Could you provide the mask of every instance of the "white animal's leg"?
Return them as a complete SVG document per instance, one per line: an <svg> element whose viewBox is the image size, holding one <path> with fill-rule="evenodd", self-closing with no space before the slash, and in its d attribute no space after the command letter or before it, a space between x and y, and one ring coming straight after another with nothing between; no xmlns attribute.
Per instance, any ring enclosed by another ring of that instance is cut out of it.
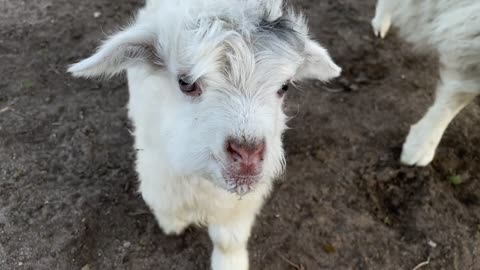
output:
<svg viewBox="0 0 480 270"><path fill-rule="evenodd" d="M142 192L142 197L143 195L144 200L149 207L153 213L160 227L165 234L172 235L178 235L182 233L190 224L188 221L184 220L176 213L174 208L168 210L161 208L159 202L153 199L150 192ZM158 196L162 196L163 194L159 192Z"/></svg>
<svg viewBox="0 0 480 270"><path fill-rule="evenodd" d="M150 208L154 215L159 225L165 234L172 235L179 235L191 224L187 221L182 219L175 211L175 209L171 209L167 210L159 207L157 202L155 200L151 200L148 193L142 193L144 200ZM159 196L163 195L160 192Z"/></svg>
<svg viewBox="0 0 480 270"><path fill-rule="evenodd" d="M377 3L375 15L371 23L374 31L375 36L380 36L383 40L387 34L391 26L391 12L388 8L387 1L389 0L379 0Z"/></svg>
<svg viewBox="0 0 480 270"><path fill-rule="evenodd" d="M177 235L182 233L191 223L183 219L178 210L181 201L177 201L174 199L181 200L181 195L177 198L173 197L169 199L169 194L164 193L165 188L157 187L158 181L153 181L149 178L148 170L144 169L145 165L140 158L138 164L139 174L143 179L140 185L140 191L144 200L153 213L159 225L165 234L172 234Z"/></svg>
<svg viewBox="0 0 480 270"><path fill-rule="evenodd" d="M426 114L418 123L412 126L403 147L401 158L401 162L408 165L426 166L432 161L437 147L448 125L459 112L473 99L478 95L478 90L473 88L475 84L467 81L462 81L460 76L456 73L443 71L441 75L441 81L438 86L435 101Z"/></svg>
<svg viewBox="0 0 480 270"><path fill-rule="evenodd" d="M153 209L154 214L159 225L164 233L168 235L178 235L182 234L185 229L190 225L189 222L183 220L176 216L172 213L167 213L159 211Z"/></svg>
<svg viewBox="0 0 480 270"><path fill-rule="evenodd" d="M255 218L253 212L251 216L239 218L231 221L227 224L218 224L209 226L209 234L214 246L213 250L211 266L213 270L245 270L249 269L249 261L247 249L247 244L252 226Z"/></svg>

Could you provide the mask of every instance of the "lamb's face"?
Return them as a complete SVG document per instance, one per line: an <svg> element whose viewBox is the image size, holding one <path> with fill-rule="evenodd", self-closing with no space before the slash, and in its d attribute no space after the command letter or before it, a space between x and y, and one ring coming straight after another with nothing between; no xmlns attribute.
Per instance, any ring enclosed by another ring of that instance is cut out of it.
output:
<svg viewBox="0 0 480 270"><path fill-rule="evenodd" d="M242 55L233 55L220 57L224 62L220 69L205 73L198 77L192 76L190 71L186 70L171 78L172 84L169 102L175 101L169 108L170 113L161 117L175 117L170 126L165 126L169 131L167 136L157 138L165 145L171 165L177 174L190 175L200 175L211 180L217 185L230 191L242 194L252 190L260 181L268 181L282 171L284 160L281 138L285 127L286 118L282 106L289 84L302 60L299 54L296 60L272 51L264 52L264 59L259 59L253 52L254 48L244 45ZM203 59L191 66L194 70L197 64L202 65L208 59Z"/></svg>
<svg viewBox="0 0 480 270"><path fill-rule="evenodd" d="M166 65L177 69L171 71L172 91L170 101L176 100L175 105L169 111L175 111L176 121L166 128L172 132L165 138L159 138L165 145L171 165L178 174L191 175L200 175L212 181L219 186L233 192L243 194L255 188L257 184L271 180L281 172L285 164L281 138L286 126L286 117L282 108L285 97L290 81L294 80L300 67L304 63L307 40L306 33L302 33L297 25L290 20L282 18L269 23L265 22L247 35L225 27L223 20L214 22L208 27L191 31L177 37L174 56L170 56Z"/></svg>
<svg viewBox="0 0 480 270"><path fill-rule="evenodd" d="M176 176L200 176L231 192L243 194L253 189L264 181L270 181L283 170L284 158L281 138L286 126L286 117L282 109L286 91L290 82L307 78L326 80L340 75L340 68L334 64L325 49L308 38L303 20L290 16L244 25L240 30L223 19L207 19L193 24L193 28L161 30L144 22L119 33L106 42L95 55L72 66L69 71L78 76L110 75L128 68L131 100L129 113L136 126L137 141L141 140L145 151L153 149L160 154Z"/></svg>
<svg viewBox="0 0 480 270"><path fill-rule="evenodd" d="M170 117L175 115L175 121L171 121L171 127L166 127L169 131L167 137L158 137L159 143L164 144L173 169L180 175L200 175L212 180L218 185L232 191L242 193L252 189L262 177L271 178L281 171L283 160L283 153L281 141L281 135L285 128L285 116L282 110L282 104L284 97L284 84L289 78L279 81L270 81L271 85L261 85L252 83L250 93L226 84L215 86L209 84L209 79L200 79L192 86L187 86L202 94L198 96L192 97L182 92L181 82L177 89L181 95L186 95L175 101L176 105L171 114L161 117Z"/></svg>

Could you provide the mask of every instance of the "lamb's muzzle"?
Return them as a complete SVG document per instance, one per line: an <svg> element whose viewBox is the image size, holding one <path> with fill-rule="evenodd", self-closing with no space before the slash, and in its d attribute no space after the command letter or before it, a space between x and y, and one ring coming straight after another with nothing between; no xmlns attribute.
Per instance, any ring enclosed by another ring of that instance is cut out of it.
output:
<svg viewBox="0 0 480 270"><path fill-rule="evenodd" d="M247 192L252 191L255 186L261 179L263 162L266 149L264 139L250 143L241 140L229 139L226 143L226 150L228 163L224 175L225 180L233 192L243 195Z"/></svg>

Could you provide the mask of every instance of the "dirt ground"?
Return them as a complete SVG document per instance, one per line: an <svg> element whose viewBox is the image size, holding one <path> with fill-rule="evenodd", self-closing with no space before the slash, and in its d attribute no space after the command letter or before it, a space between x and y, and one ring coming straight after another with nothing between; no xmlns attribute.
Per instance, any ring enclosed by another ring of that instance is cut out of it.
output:
<svg viewBox="0 0 480 270"><path fill-rule="evenodd" d="M392 32L385 41L374 39L369 22L374 10L374 1L343 0L335 1L296 0L292 3L308 15L312 32L331 52L334 58L345 69L342 78L329 85L310 82L289 93L288 113L295 116L285 137L288 156L288 173L277 183L274 191L258 219L249 243L252 269L279 270L353 269L410 270L430 257L430 264L420 269L480 270L480 151L472 146L480 143L479 104L472 104L452 123L443 139L433 164L423 169L401 166L398 161L402 143L411 124L419 119L432 101L437 73L435 57L418 55ZM142 4L142 0L115 1L109 0L0 0L0 269L68 270L141 269L208 269L211 246L204 228L192 228L180 237L164 236L137 192L137 179L132 167L134 154L126 116L127 88L123 78L106 81L90 81L72 78L64 72L67 65L91 53L103 37L125 23L134 10ZM452 184L452 180L462 179L462 184Z"/></svg>

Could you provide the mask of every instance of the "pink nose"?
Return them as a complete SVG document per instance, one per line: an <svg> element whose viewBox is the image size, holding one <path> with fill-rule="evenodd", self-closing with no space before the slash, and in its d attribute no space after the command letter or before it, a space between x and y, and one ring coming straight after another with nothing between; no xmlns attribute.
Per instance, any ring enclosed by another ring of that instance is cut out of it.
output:
<svg viewBox="0 0 480 270"><path fill-rule="evenodd" d="M239 173L247 175L257 173L259 167L264 157L265 147L265 143L263 142L255 144L240 143L234 140L227 140L226 147L227 153L232 162L240 164Z"/></svg>

